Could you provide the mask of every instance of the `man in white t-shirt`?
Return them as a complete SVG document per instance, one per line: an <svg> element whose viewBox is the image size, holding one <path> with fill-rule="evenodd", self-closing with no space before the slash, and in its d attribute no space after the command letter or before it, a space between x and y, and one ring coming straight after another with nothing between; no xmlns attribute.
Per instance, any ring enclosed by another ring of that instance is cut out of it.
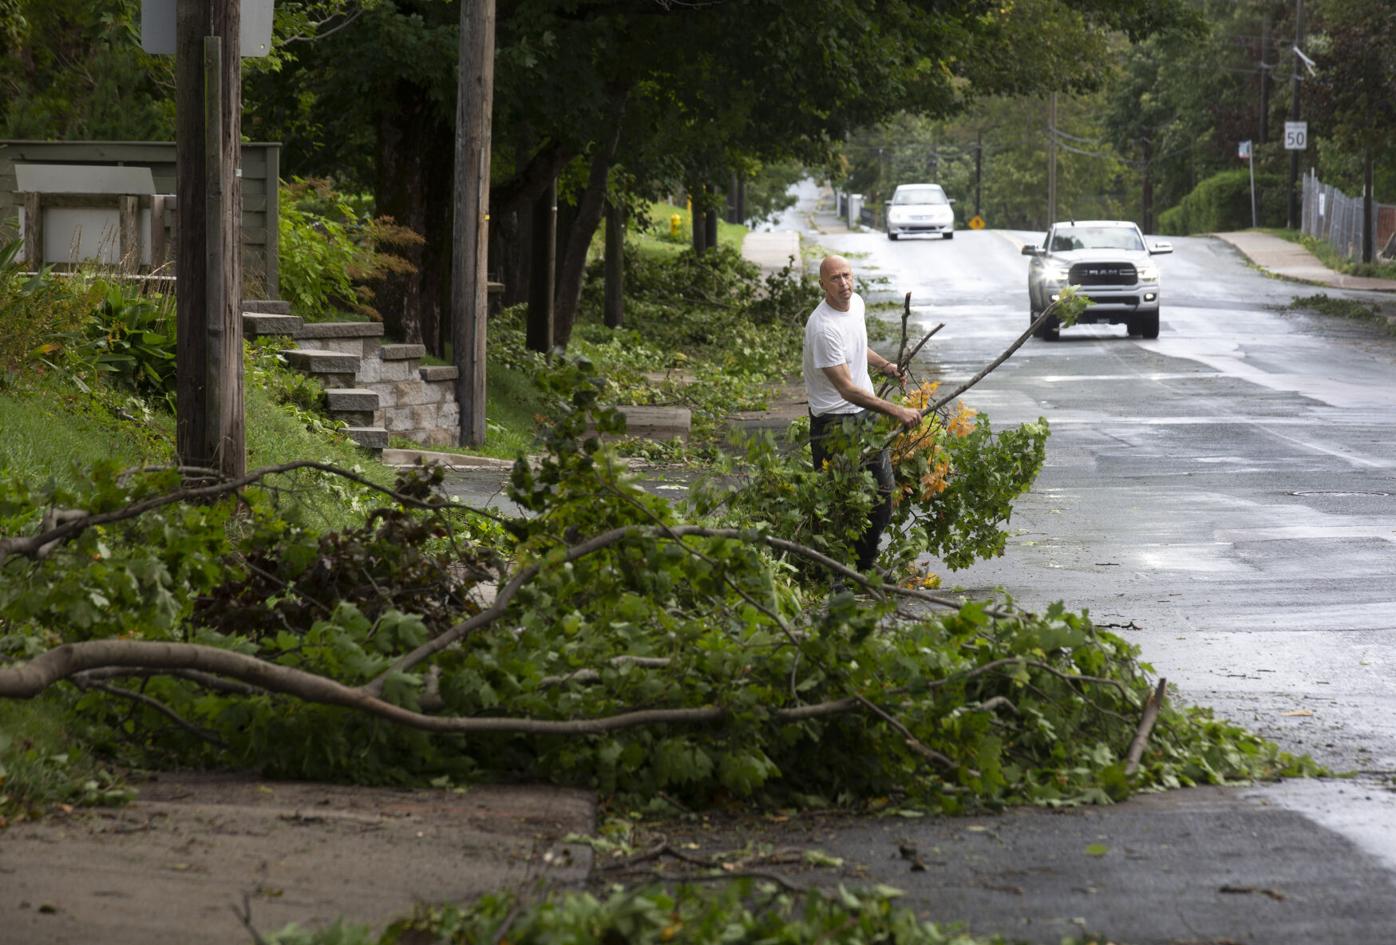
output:
<svg viewBox="0 0 1396 945"><path fill-rule="evenodd" d="M909 429L917 427L921 418L918 411L877 397L869 373L870 368L904 383L905 379L898 366L879 355L867 345L864 301L855 293L850 263L841 256L829 255L820 264L819 283L826 295L806 321L803 348L803 375L811 418L811 447L815 469L822 469L827 457L824 441L831 427L851 419L857 422L869 420L872 412L885 414ZM879 487L879 501L870 514L868 527L855 546L859 571L869 572L876 560L880 538L891 517L891 497L894 484L889 453L885 449L864 466L872 473Z"/></svg>

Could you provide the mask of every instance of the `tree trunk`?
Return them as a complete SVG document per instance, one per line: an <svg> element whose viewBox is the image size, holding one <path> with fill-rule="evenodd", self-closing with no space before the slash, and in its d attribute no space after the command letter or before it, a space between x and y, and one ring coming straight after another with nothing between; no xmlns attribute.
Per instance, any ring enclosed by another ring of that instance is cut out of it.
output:
<svg viewBox="0 0 1396 945"><path fill-rule="evenodd" d="M415 84L400 81L392 90L391 105L381 110L376 131L377 171L374 191L376 211L425 237L426 245L406 248L400 251L418 271L388 276L379 286L374 299L389 337L412 343L423 343L439 357L441 350L442 304L448 292L453 131L434 114L425 91Z"/></svg>
<svg viewBox="0 0 1396 945"><path fill-rule="evenodd" d="M606 208L604 311L604 324L610 328L619 328L623 324L624 314L623 282L624 278L624 208L608 201Z"/></svg>
<svg viewBox="0 0 1396 945"><path fill-rule="evenodd" d="M700 256L704 254L708 248L707 239L705 193L700 188L688 186L689 195L691 232L691 243L694 254Z"/></svg>
<svg viewBox="0 0 1396 945"><path fill-rule="evenodd" d="M558 218L555 185L549 187L538 197L531 211L530 227L528 305L526 332L526 346L531 350L550 353L554 344L555 286Z"/></svg>
<svg viewBox="0 0 1396 945"><path fill-rule="evenodd" d="M617 114L613 129L606 139L598 142L593 156L587 185L568 233L565 252L560 259L558 267L554 329L554 344L565 348L569 342L579 307L587 253L603 212L610 170L619 146L622 127L622 116Z"/></svg>

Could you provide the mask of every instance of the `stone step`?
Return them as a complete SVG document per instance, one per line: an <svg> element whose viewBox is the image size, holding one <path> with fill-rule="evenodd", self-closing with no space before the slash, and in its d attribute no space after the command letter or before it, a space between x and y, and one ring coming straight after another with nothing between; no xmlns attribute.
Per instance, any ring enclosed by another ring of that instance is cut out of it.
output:
<svg viewBox="0 0 1396 945"><path fill-rule="evenodd" d="M456 380L459 375L458 368L453 365L428 365L419 368L419 376L425 383L435 383Z"/></svg>
<svg viewBox="0 0 1396 945"><path fill-rule="evenodd" d="M264 337L296 337L303 327L303 320L298 316L246 311L242 313L243 333L248 338Z"/></svg>
<svg viewBox="0 0 1396 945"><path fill-rule="evenodd" d="M242 311L246 312L270 314L289 315L291 303L285 300L245 299L242 302Z"/></svg>
<svg viewBox="0 0 1396 945"><path fill-rule="evenodd" d="M628 406L616 407L626 419L626 433L630 436L661 440L677 438L687 440L691 429L691 411L688 407L668 406Z"/></svg>
<svg viewBox="0 0 1396 945"><path fill-rule="evenodd" d="M383 337L384 333L384 326L378 322L364 321L366 322L305 322L297 337L302 340L316 340Z"/></svg>
<svg viewBox="0 0 1396 945"><path fill-rule="evenodd" d="M325 392L327 399L328 409L333 412L371 412L376 410L380 407L381 401L379 393L372 390L361 388L327 388Z"/></svg>
<svg viewBox="0 0 1396 945"><path fill-rule="evenodd" d="M294 368L316 375L342 374L353 375L359 369L360 357L335 351L309 348L300 348L282 352L288 363Z"/></svg>
<svg viewBox="0 0 1396 945"><path fill-rule="evenodd" d="M380 350L380 357L384 360L405 360L420 359L425 356L426 352L425 346L421 344L384 344Z"/></svg>
<svg viewBox="0 0 1396 945"><path fill-rule="evenodd" d="M387 430L381 427L351 427L345 427L344 432L359 445L370 450L380 451L388 447L389 441L389 435Z"/></svg>

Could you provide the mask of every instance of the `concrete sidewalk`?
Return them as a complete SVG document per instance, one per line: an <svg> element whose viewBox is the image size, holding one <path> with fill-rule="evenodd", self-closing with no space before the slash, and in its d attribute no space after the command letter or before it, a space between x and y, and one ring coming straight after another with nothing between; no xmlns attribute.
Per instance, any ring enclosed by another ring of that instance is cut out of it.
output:
<svg viewBox="0 0 1396 945"><path fill-rule="evenodd" d="M1236 248L1260 268L1283 278L1340 289L1386 292L1396 292L1396 280L1344 275L1328 268L1315 256L1301 245L1256 230L1210 234Z"/></svg>
<svg viewBox="0 0 1396 945"><path fill-rule="evenodd" d="M753 231L748 234L742 244L741 253L743 258L757 265L765 275L778 272L788 265L798 271L802 264L799 234L793 230L774 230L772 231Z"/></svg>

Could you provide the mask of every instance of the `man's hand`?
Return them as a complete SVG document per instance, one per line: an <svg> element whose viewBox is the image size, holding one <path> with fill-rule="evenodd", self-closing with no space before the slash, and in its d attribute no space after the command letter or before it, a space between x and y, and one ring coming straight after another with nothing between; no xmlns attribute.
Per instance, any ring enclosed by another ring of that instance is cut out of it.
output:
<svg viewBox="0 0 1396 945"><path fill-rule="evenodd" d="M885 361L879 368L880 372L886 376L895 378L903 391L905 390L907 381L905 371L899 367L895 362Z"/></svg>
<svg viewBox="0 0 1396 945"><path fill-rule="evenodd" d="M913 408L895 404L890 404L894 412L891 415L900 423L908 429L915 429L920 423L922 418L920 412Z"/></svg>

